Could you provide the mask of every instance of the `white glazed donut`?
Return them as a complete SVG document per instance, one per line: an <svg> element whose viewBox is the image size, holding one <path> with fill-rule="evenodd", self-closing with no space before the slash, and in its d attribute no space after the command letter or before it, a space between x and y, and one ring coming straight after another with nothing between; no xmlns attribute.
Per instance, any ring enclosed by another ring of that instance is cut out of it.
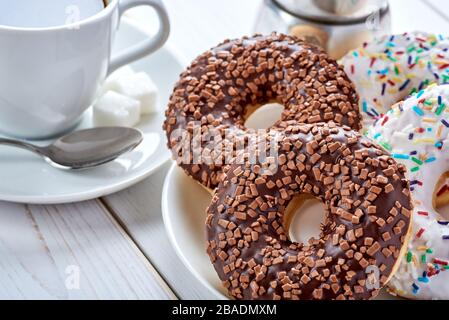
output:
<svg viewBox="0 0 449 320"><path fill-rule="evenodd" d="M378 142L392 154L393 158L407 166L407 176L411 183L412 198L414 202L413 227L411 238L406 256L402 261L398 270L389 284L391 290L401 296L414 299L449 299L449 221L445 220L434 208L434 191L440 177L449 170L449 85L432 85L426 89L393 106L390 111L378 119L368 131L367 135Z"/></svg>
<svg viewBox="0 0 449 320"><path fill-rule="evenodd" d="M346 72L355 85L360 97L360 104L366 129L377 118L388 111L392 105L402 100L412 93L420 91L432 83L444 84L449 82L449 38L438 35L421 32L415 32L398 35L390 35L382 37L370 43L365 43L362 47L350 52L340 60Z"/></svg>

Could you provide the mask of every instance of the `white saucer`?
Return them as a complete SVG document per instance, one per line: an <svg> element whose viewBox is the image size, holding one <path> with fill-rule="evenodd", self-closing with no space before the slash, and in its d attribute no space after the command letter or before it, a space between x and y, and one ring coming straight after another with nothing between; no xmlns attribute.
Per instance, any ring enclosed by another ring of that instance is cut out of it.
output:
<svg viewBox="0 0 449 320"><path fill-rule="evenodd" d="M190 272L211 292L212 298L219 299L230 299L222 285L212 265L206 252L205 219L205 211L211 200L210 193L188 176L174 163L165 179L162 197L162 210L165 226L170 240L177 254ZM319 202L310 201L301 208L303 214L295 216L291 224L290 238L296 241L305 241L312 236L319 236L319 223L323 217ZM397 299L388 294L384 288L376 299L383 300L392 300Z"/></svg>
<svg viewBox="0 0 449 320"><path fill-rule="evenodd" d="M15 148L0 146L0 200L25 203L46 204L73 202L90 199L106 195L126 188L140 181L149 175L169 159L170 154L166 146L165 134L162 128L165 107L171 93L174 84L183 68L174 51L164 47L149 57L140 60L132 65L134 70L147 72L159 87L159 113L145 117L137 127L142 130L145 136L142 144L133 151L108 164L92 169L81 171L64 171L49 166L46 162L30 153ZM125 17L121 23L115 42L114 50L118 50L140 41L149 35ZM78 129L91 127L91 112L89 109ZM39 143L45 145L52 141L44 141Z"/></svg>

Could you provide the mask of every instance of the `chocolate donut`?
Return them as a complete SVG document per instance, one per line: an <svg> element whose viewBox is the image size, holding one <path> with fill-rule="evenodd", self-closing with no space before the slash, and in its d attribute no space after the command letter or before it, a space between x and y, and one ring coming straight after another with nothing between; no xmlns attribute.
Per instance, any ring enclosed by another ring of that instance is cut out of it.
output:
<svg viewBox="0 0 449 320"><path fill-rule="evenodd" d="M322 50L295 37L275 33L268 36L257 35L235 40L228 40L199 56L181 75L168 104L164 126L168 139L168 146L172 151L174 159L188 174L208 188L215 188L219 182L222 172L224 153L211 153L204 139L190 143L201 154L206 153L197 161L192 153L181 150L185 143L194 140L195 128L205 137L211 132L218 135L231 153L235 152L235 139L229 137L229 131L233 137L246 135L249 131L244 125L245 120L253 108L269 102L278 102L284 106L282 117L273 127L286 120L294 120L298 123L315 123L332 120L340 125L347 125L356 130L361 129L361 120L358 108L358 97L351 82L341 67Z"/></svg>
<svg viewBox="0 0 449 320"><path fill-rule="evenodd" d="M405 168L379 147L365 137L345 126L341 127L331 122L312 125L298 125L294 122L278 123L280 139L274 139L275 135L267 133L268 145L275 144L277 152L277 171L261 173L262 164L232 164L225 171L225 177L214 193L213 199L207 211L207 251L216 271L230 295L238 299L368 299L377 295L378 289L385 285L395 271L404 252L410 231L412 206L408 182L404 176ZM325 203L326 213L319 239L310 239L308 244L295 243L289 240L286 212L291 202L299 195L311 195Z"/></svg>

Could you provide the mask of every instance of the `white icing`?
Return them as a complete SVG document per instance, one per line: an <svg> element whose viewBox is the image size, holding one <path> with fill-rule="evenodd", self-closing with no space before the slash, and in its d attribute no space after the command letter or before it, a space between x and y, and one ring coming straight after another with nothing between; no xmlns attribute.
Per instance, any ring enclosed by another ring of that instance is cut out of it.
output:
<svg viewBox="0 0 449 320"><path fill-rule="evenodd" d="M372 124L377 117L387 112L391 106L407 97L411 92L423 89L429 84L434 83L442 84L449 83L449 67L444 67L449 61L449 38L437 35L420 32L406 34L384 36L349 53L340 60L346 72L355 85L360 97L360 106L366 127Z"/></svg>
<svg viewBox="0 0 449 320"><path fill-rule="evenodd" d="M449 262L449 240L444 240L442 236L449 236L449 226L438 223L445 220L433 207L432 200L434 191L440 176L449 170L449 85L433 86L412 96L396 105L369 128L367 135L381 144L399 161L407 167L407 175L411 183L414 206L412 232L407 254L413 257L411 262L407 262L407 256L403 259L397 272L389 284L390 288L401 296L416 299L449 299L449 270L443 271L441 264L435 263L434 259ZM424 272L429 272L429 265L439 267L441 271L437 275L423 277ZM427 263L423 263L421 259L425 253ZM421 236L416 236L421 229L425 229ZM424 251L424 247L431 249L432 253ZM420 289L414 290L413 284ZM409 134L413 134L413 139L409 138ZM406 155L409 159L401 159ZM416 180L423 184L415 184ZM428 216L422 215L427 212Z"/></svg>

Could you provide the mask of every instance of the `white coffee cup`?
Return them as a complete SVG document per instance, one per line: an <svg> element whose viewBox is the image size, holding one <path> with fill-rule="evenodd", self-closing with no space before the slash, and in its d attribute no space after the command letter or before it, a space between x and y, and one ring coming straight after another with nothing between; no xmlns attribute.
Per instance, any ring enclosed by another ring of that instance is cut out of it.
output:
<svg viewBox="0 0 449 320"><path fill-rule="evenodd" d="M160 0L110 0L107 6L96 14L81 21L60 26L36 28L0 26L0 132L19 138L38 139L59 135L75 127L88 107L93 101L98 89L109 74L120 67L145 56L159 49L168 38L170 26L167 14ZM121 15L127 10L138 5L146 5L154 8L160 21L160 27L156 35L111 57L111 48Z"/></svg>

